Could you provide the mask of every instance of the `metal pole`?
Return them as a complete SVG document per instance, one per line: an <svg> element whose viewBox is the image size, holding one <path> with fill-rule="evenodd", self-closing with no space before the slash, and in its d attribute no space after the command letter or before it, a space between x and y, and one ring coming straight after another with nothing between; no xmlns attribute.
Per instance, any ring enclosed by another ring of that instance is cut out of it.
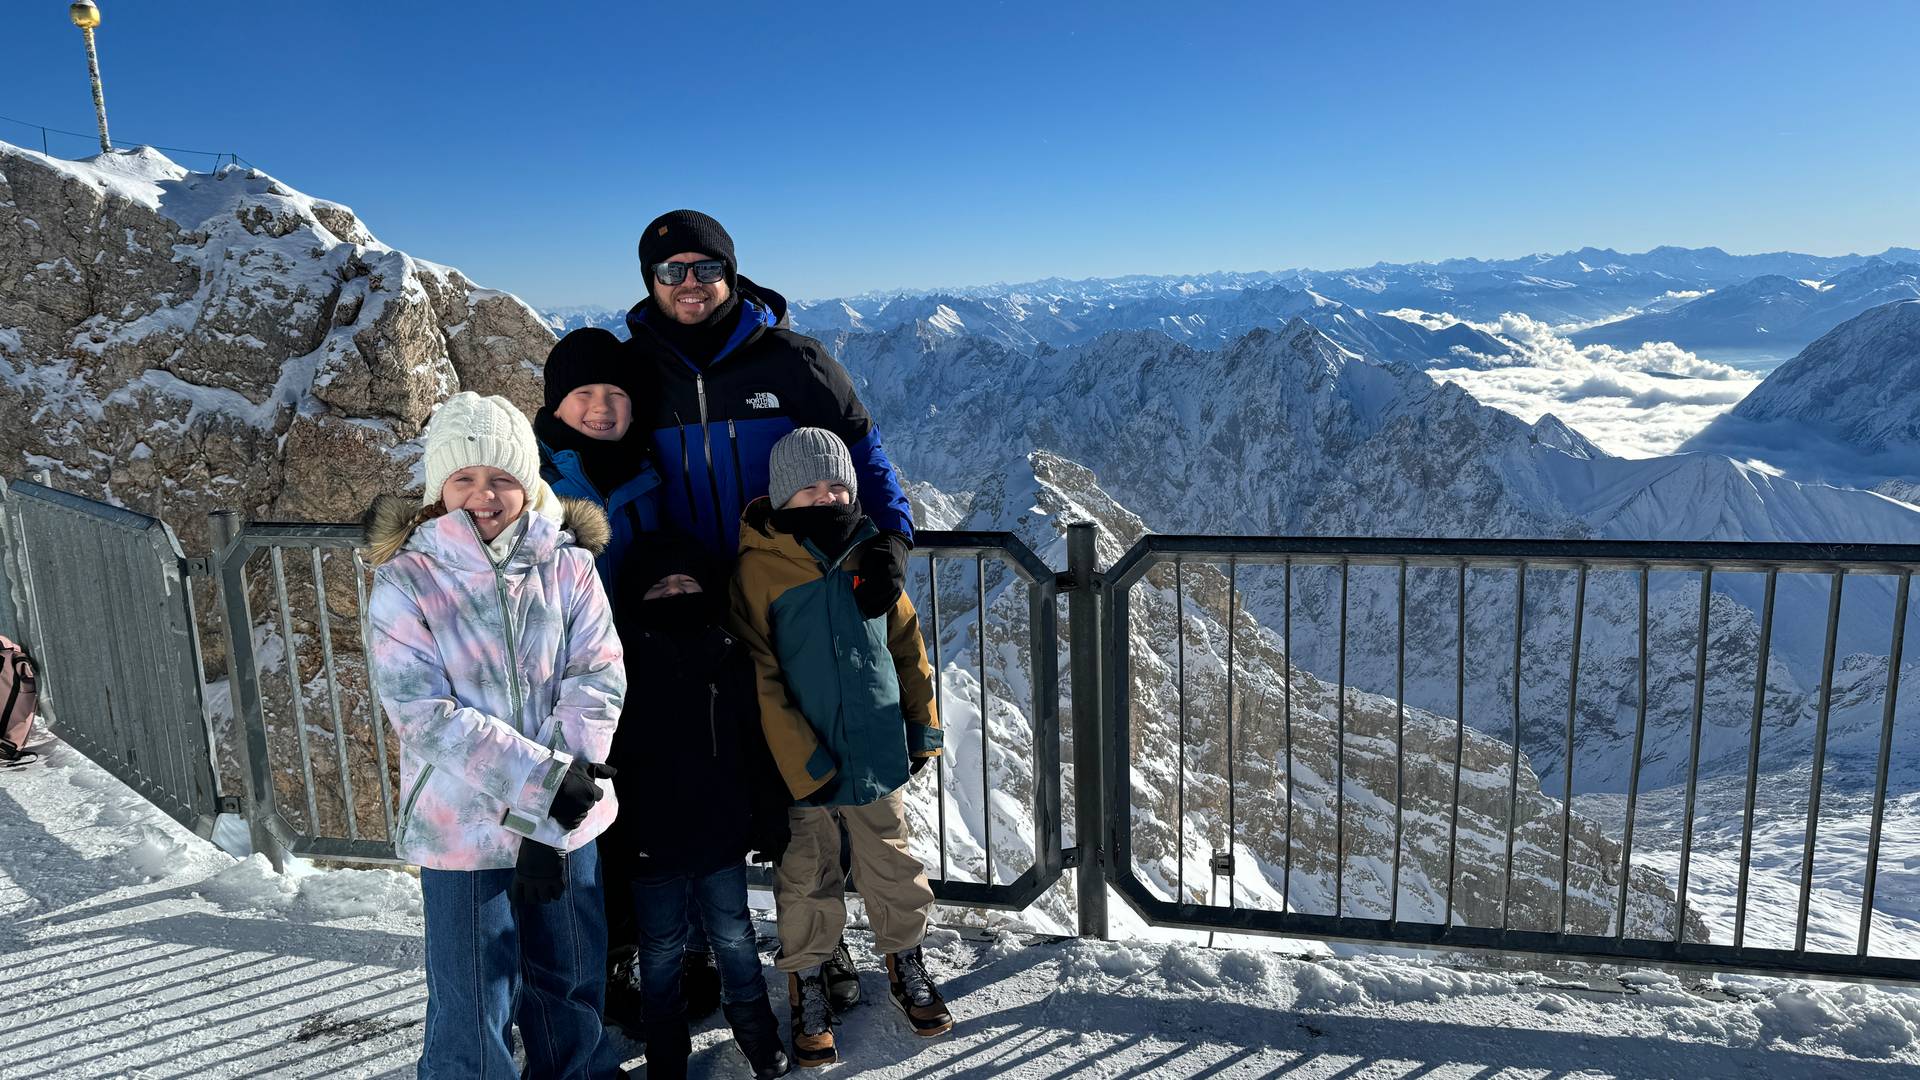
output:
<svg viewBox="0 0 1920 1080"><path fill-rule="evenodd" d="M1184 787L1187 774L1186 759L1186 727L1187 711L1185 673L1183 562L1177 556L1174 562L1175 594L1177 727L1176 839L1176 893L1181 904L1187 902L1184 883L1185 845L1185 818Z"/></svg>
<svg viewBox="0 0 1920 1080"><path fill-rule="evenodd" d="M1104 939L1109 937L1104 840L1107 827L1103 773L1105 718L1102 714L1100 604L1096 589L1096 528L1091 522L1076 522L1068 526L1069 575L1073 584L1069 600L1070 665L1075 771L1078 919L1078 936Z"/></svg>
<svg viewBox="0 0 1920 1080"><path fill-rule="evenodd" d="M1751 860L1752 835L1755 818L1757 784L1773 621L1778 569L1768 569L1764 594L1748 760L1745 807L1737 889L1733 945L1737 949L1743 946Z"/></svg>
<svg viewBox="0 0 1920 1080"><path fill-rule="evenodd" d="M936 716L946 716L943 694L944 680L941 652L942 626L939 601L938 559L929 554L930 601L932 660L935 677L934 681ZM943 753L934 758L937 815L939 876L943 882L948 878L946 803L944 792L944 765L947 755Z"/></svg>
<svg viewBox="0 0 1920 1080"><path fill-rule="evenodd" d="M1713 570L1710 565L1702 571L1700 590L1696 648L1696 662L1686 792L1682 824L1682 835L1675 906L1674 942L1683 942L1685 934L1685 912L1689 885L1690 865L1701 742L1707 662L1711 591Z"/></svg>
<svg viewBox="0 0 1920 1080"><path fill-rule="evenodd" d="M100 74L94 35L92 27L81 27L85 41L91 81L93 99L96 110L101 148L103 153L111 153L112 146L109 136L102 82Z"/></svg>
<svg viewBox="0 0 1920 1080"><path fill-rule="evenodd" d="M1629 785L1626 801L1626 810L1615 935L1618 939L1624 937L1626 930L1637 803L1648 701L1649 569L1643 564L1639 569L1638 614L1638 692Z"/></svg>
<svg viewBox="0 0 1920 1080"><path fill-rule="evenodd" d="M1833 692L1833 672L1845 574L1842 568L1833 572L1816 730L1802 868L1801 887L1796 922L1795 952L1805 951L1814 861L1821 802L1827 739Z"/></svg>
<svg viewBox="0 0 1920 1080"><path fill-rule="evenodd" d="M1875 793L1866 862L1861 915L1855 955L1867 956L1877 877L1877 867L1881 840L1901 665L1911 579L1911 570L1902 573L1898 582L1888 666L1888 673L1883 702L1883 723L1877 763Z"/></svg>
<svg viewBox="0 0 1920 1080"><path fill-rule="evenodd" d="M269 819L275 814L275 796L263 719L258 712L261 704L244 567L245 554L232 552L244 529L238 513L226 509L209 512L211 555L221 598L232 716L231 722L239 728L233 741L247 798L246 813L253 850L265 855L276 872L284 871L288 853L271 830ZM243 561L228 571L228 563L233 557Z"/></svg>

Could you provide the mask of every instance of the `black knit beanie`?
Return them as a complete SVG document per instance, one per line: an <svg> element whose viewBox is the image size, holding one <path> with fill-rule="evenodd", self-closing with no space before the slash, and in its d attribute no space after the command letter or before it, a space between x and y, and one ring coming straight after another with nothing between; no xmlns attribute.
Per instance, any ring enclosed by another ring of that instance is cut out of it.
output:
<svg viewBox="0 0 1920 1080"><path fill-rule="evenodd" d="M726 265L725 281L730 292L735 290L738 267L732 238L716 219L697 211L682 209L663 214L648 225L639 240L638 253L649 288L653 283L652 266L686 252L698 252L724 261Z"/></svg>
<svg viewBox="0 0 1920 1080"><path fill-rule="evenodd" d="M601 327L583 327L566 334L550 350L544 370L544 410L551 413L566 396L583 386L600 383L615 385L627 391L630 397L637 397L632 382L633 363L626 353L626 347L613 333ZM636 409L643 403L634 401Z"/></svg>

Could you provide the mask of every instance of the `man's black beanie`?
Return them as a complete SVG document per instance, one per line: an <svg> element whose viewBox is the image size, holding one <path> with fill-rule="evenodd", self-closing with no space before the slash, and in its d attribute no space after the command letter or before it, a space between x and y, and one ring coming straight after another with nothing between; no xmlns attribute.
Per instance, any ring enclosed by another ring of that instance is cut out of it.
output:
<svg viewBox="0 0 1920 1080"><path fill-rule="evenodd" d="M699 252L724 261L726 265L726 283L730 292L734 290L738 268L732 238L716 220L698 211L682 209L663 214L648 225L639 240L638 255L650 287L653 283L652 267L677 255L688 252Z"/></svg>
<svg viewBox="0 0 1920 1080"><path fill-rule="evenodd" d="M598 327L583 327L570 332L560 339L549 352L544 371L544 408L550 414L566 396L582 386L600 383L615 385L627 391L630 397L637 397L633 361L626 355L625 346L611 331Z"/></svg>

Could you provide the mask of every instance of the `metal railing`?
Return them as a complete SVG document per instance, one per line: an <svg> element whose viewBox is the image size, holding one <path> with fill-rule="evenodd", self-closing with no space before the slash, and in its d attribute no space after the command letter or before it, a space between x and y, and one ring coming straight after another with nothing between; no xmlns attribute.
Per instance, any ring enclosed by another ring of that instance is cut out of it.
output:
<svg viewBox="0 0 1920 1080"><path fill-rule="evenodd" d="M1329 539L1148 536L1106 575L1105 701L1108 880L1151 923L1173 927L1689 964L1780 972L1920 981L1920 958L1869 954L1869 947L1912 573L1920 563L1920 546L1631 543L1627 542ZM1770 709L1768 677L1779 578L1796 573L1829 577L1792 947L1759 947L1746 940L1763 723ZM1807 948L1844 584L1867 575L1891 579L1891 618L1881 626L1887 648L1862 899L1853 947L1839 952ZM1688 905L1715 572L1762 576L1764 595L1755 660L1731 943L1690 939ZM1419 568L1451 578L1454 678L1451 727L1451 796L1437 800L1446 818L1444 905L1434 921L1406 918L1401 908L1409 794L1407 664L1408 572ZM1648 732L1649 576L1657 572L1699 577L1692 702L1676 888L1669 896L1634 863L1644 741ZM1498 916L1473 923L1459 910L1462 763L1476 734L1466 721L1468 655L1486 647L1469 633L1468 572L1509 577L1513 597L1506 791L1485 817L1496 827ZM1625 574L1637 592L1634 661L1639 686L1618 859L1575 815L1576 726L1581 717L1582 647L1595 574ZM1282 610L1279 641L1266 643L1279 659L1282 800L1279 903L1265 907L1242 904L1233 878L1249 842L1238 816L1235 735L1265 720L1236 705L1236 648L1264 630L1244 613L1246 569L1278 568ZM1134 593L1177 612L1172 685L1177 696L1176 874L1170 891L1141 879L1135 840L1136 795L1143 756L1129 755L1142 656L1132 644ZM1227 902L1193 902L1185 882L1189 697L1186 639L1198 623L1225 636L1224 711L1210 733L1225 744L1224 847L1214 850L1209 868L1229 880ZM1554 797L1528 790L1524 718L1538 706L1522 692L1523 676L1540 674L1525 646L1529 629L1528 578L1547 570L1573 574L1571 636L1553 647L1564 654L1565 704L1561 787ZM1375 699L1348 683L1349 588L1359 567L1382 567L1398 577L1387 609L1396 622L1393 689ZM1293 666L1297 567L1337 571L1338 648L1330 703L1323 679ZM1390 803L1391 859L1372 857L1386 865L1384 910L1363 912L1344 886L1355 871L1349 802ZM1314 789L1296 774L1296 739L1306 725L1328 725L1332 842L1309 853L1297 827L1301 791ZM1365 742L1351 728L1359 709L1391 710L1392 780L1356 781L1349 754ZM1545 875L1546 928L1516 924L1515 898L1529 899L1516 874L1516 845L1537 849L1542 833L1550 845L1522 877ZM1306 853L1332 866L1331 911L1304 911L1296 901L1295 866ZM1617 887L1605 909L1583 902L1605 927L1576 927L1568 912L1575 871ZM1224 619L1195 609L1187 591L1190 571L1223 565ZM1671 912L1669 934L1629 925L1629 886Z"/></svg>
<svg viewBox="0 0 1920 1080"><path fill-rule="evenodd" d="M206 707L194 607L188 579L192 569L171 530L160 520L33 483L0 481L0 559L10 596L5 606L19 636L41 661L39 712L62 738L183 825L210 837L220 802Z"/></svg>
<svg viewBox="0 0 1920 1080"><path fill-rule="evenodd" d="M391 746L372 671L365 661L364 621L371 573L357 552L367 541L361 525L242 522L222 512L212 518L213 568L219 577L228 638L232 698L245 732L240 747L255 848L279 865L288 855L373 862L397 862L391 838L397 815L397 746ZM1022 910L1056 881L1062 871L1055 575L1023 542L1008 533L923 532L917 539L909 588L920 614L936 678L936 710L946 716L950 675L943 652L944 610L969 609L973 644L963 669L977 696L979 761L993 756L993 693L986 647L993 608L1024 611L1027 631L1021 650L1031 658L1026 701L1001 703L1024 711L1033 747L1032 860L1010 876L994 852L991 769L980 768L978 805L986 808L982 863L973 881L957 875L949 855L952 770L944 756L916 783L909 800L932 791L936 843L928 873L940 901L976 907ZM350 621L361 633L348 641L323 599L342 586L326 569L324 554L351 561L354 605ZM377 788L379 829L355 812ZM316 739L329 743L330 755L316 750ZM966 581L950 580L970 566Z"/></svg>
<svg viewBox="0 0 1920 1080"><path fill-rule="evenodd" d="M919 850L942 902L1014 910L1031 908L1073 867L1079 933L1105 937L1109 886L1150 924L1172 927L1920 982L1920 958L1874 950L1877 881L1901 711L1899 674L1919 546L1452 541L1147 536L1102 574L1091 524L1066 529L1067 572L1057 574L1012 533L922 532L909 574L953 754L915 780L908 799L935 840ZM369 575L359 525L251 523L213 514L211 558L187 561L158 521L30 484L0 488L0 582L19 603L20 634L46 658L48 714L61 735L203 834L220 805L190 590L193 579L218 581L233 715L226 748L237 760L256 851L359 861L393 861L397 752L364 657ZM1825 802L1845 798L1865 823L1858 917L1841 949L1810 908ZM1805 793L1797 865L1759 867L1755 823L1789 789ZM1596 715L1629 763L1608 783L1579 787ZM1817 627L1778 620L1779 597L1796 582L1825 586L1825 620ZM1830 786L1832 732L1841 732L1850 789ZM1792 943L1764 943L1752 915L1761 906ZM1695 831L1710 802L1730 831L1711 841ZM1062 697L1072 700L1072 768L1062 760ZM1871 636L1870 656L1843 656Z"/></svg>
<svg viewBox="0 0 1920 1080"><path fill-rule="evenodd" d="M365 663L365 632L369 573L358 551L366 542L365 529L357 525L331 524L243 523L229 511L210 515L214 571L219 581L229 662L228 675L236 719L243 729L236 745L247 793L248 819L254 847L279 867L288 854L373 862L397 862L392 840L397 809L389 739L370 666ZM358 648L347 659L361 678L356 687L361 708L343 707L342 662L336 643L331 598L340 574L328 579L326 554L350 560ZM325 737L332 751L321 766L326 785L316 783L314 739L317 724L309 722L309 709L325 709ZM361 826L359 794L378 789L379 834ZM259 642L276 645L281 694L270 695L265 685L269 672ZM368 745L371 769L356 769L350 760L349 743ZM264 554L271 589L256 584L248 566ZM255 588L272 608L267 619L255 622ZM314 694L303 665L313 659L322 685ZM301 612L302 634L295 631L295 598L311 599ZM289 590L288 552L295 553L295 587ZM365 714L361 729L349 732L353 718ZM298 811L298 820L288 816L288 802ZM327 814L322 814L321 793L327 794Z"/></svg>

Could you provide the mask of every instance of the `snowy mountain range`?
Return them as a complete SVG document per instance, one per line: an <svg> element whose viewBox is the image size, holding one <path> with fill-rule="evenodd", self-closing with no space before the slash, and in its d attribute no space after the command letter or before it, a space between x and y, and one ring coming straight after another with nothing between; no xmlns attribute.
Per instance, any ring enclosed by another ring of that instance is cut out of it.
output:
<svg viewBox="0 0 1920 1080"><path fill-rule="evenodd" d="M1795 279L1776 274L1763 275L1695 299L1670 311L1645 314L1596 326L1570 335L1576 345L1603 343L1628 348L1650 341L1669 341L1693 351L1719 347L1768 352L1787 357L1851 317L1888 302L1920 296L1920 264L1887 262L1876 259L1823 280Z"/></svg>
<svg viewBox="0 0 1920 1080"><path fill-rule="evenodd" d="M1738 406L1709 425L1689 443L1689 447L1732 455L1759 457L1802 474L1875 489L1913 503L1920 494L1920 299L1907 299L1878 306L1831 330L1773 373Z"/></svg>
<svg viewBox="0 0 1920 1080"><path fill-rule="evenodd" d="M1018 284L894 293L800 302L793 307L795 328L817 336L842 331L884 331L909 322L935 320L943 307L965 327L1019 348L1078 343L1111 329L1156 328L1156 321L1204 314L1243 293L1279 286L1375 313L1407 309L1449 313L1462 319L1491 322L1507 312L1522 312L1552 324L1618 318L1623 312L1656 310L1763 275L1820 281L1869 262L1871 256L1851 255L1829 257L1787 253L1734 256L1715 248L1660 247L1638 255L1596 248L1504 260L1461 259L1327 271L1300 269L1264 273L1094 279L1070 282L1054 279ZM1214 317L1214 340L1228 340L1252 326ZM1920 261L1915 249L1890 248L1877 257L1884 262ZM1301 311L1283 311L1282 320Z"/></svg>
<svg viewBox="0 0 1920 1080"><path fill-rule="evenodd" d="M626 309L597 306L575 306L540 310L539 314L543 323L557 336L562 335L575 329L592 326L611 330L624 339L627 335L625 320Z"/></svg>

